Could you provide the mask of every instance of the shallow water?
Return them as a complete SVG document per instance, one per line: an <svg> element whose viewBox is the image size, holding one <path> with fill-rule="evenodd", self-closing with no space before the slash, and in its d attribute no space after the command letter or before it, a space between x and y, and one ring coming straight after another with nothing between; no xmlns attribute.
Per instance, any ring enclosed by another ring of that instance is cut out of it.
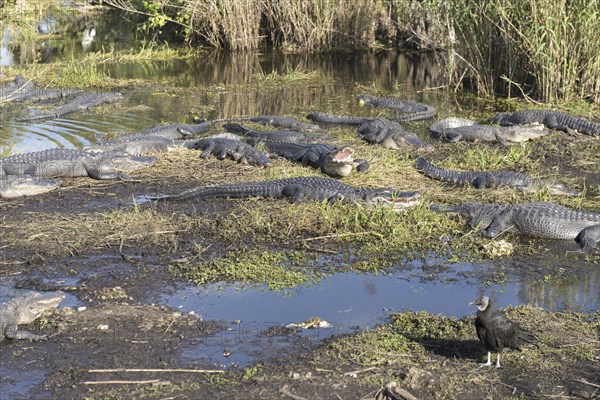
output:
<svg viewBox="0 0 600 400"><path fill-rule="evenodd" d="M221 320L226 330L213 336L200 338L198 345L187 348L181 355L186 362L202 364L208 362L227 366L233 364L242 366L297 349L308 344L316 344L333 335L368 330L385 321L389 312L412 310L457 317L474 314L475 308L467 304L483 294L490 296L497 305L502 307L526 304L550 310L590 311L600 308L600 277L597 270L592 268L576 273L582 281L571 286L556 282L543 285L518 277L506 283L489 283L484 277L495 272L497 266L492 263L471 264L467 263L448 265L447 272L438 273L433 279L427 272L428 267L419 261L414 261L400 270L383 274L364 274L353 272L338 273L310 286L275 292L261 286L255 287L221 283L199 287L189 284L170 290L150 295L148 301L164 304L186 313L191 312L206 320ZM270 327L302 322L312 317L318 317L330 323L332 328L299 330L298 334L284 337L270 337L265 334ZM224 349L232 355L223 356Z"/></svg>

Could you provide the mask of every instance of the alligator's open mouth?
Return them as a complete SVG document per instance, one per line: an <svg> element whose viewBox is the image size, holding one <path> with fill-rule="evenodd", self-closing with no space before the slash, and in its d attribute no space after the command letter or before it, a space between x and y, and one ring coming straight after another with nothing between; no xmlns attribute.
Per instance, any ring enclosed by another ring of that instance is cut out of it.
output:
<svg viewBox="0 0 600 400"><path fill-rule="evenodd" d="M378 194L372 197L369 202L371 206L380 205L392 208L395 212L399 212L411 207L418 205L420 201L421 192L417 191L405 192L389 191L387 192Z"/></svg>
<svg viewBox="0 0 600 400"><path fill-rule="evenodd" d="M348 146L344 146L335 152L336 153L332 156L331 160L337 163L343 163L345 164L354 162L353 156L354 150L353 148Z"/></svg>

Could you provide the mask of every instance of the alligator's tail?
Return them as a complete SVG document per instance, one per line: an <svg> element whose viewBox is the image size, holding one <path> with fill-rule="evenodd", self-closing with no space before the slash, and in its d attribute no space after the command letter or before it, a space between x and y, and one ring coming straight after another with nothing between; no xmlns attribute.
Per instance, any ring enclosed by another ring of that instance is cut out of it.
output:
<svg viewBox="0 0 600 400"><path fill-rule="evenodd" d="M227 123L223 125L223 128L229 132L245 135L249 132L251 131L251 130L239 124L235 123Z"/></svg>
<svg viewBox="0 0 600 400"><path fill-rule="evenodd" d="M282 189L279 185L266 185L259 183L245 182L241 183L219 184L204 186L188 190L175 195L164 197L158 200L173 200L178 201L196 199L233 198L271 197L281 197Z"/></svg>
<svg viewBox="0 0 600 400"><path fill-rule="evenodd" d="M415 162L416 168L431 178L447 182L466 184L471 184L476 178L472 172L453 171L435 166L427 161L424 157L418 157Z"/></svg>
<svg viewBox="0 0 600 400"><path fill-rule="evenodd" d="M308 114L307 118L313 121L323 123L336 124L361 125L368 120L367 118L355 116L345 116L328 114L328 113L313 112Z"/></svg>
<svg viewBox="0 0 600 400"><path fill-rule="evenodd" d="M435 205L430 205L429 209L432 211L436 212L455 213L462 212L465 206L461 205L447 205L433 204Z"/></svg>

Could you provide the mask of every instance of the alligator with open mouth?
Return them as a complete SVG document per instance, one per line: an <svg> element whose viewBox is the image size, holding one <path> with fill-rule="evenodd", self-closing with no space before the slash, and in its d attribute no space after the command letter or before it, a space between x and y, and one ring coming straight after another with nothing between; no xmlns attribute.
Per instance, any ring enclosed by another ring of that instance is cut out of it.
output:
<svg viewBox="0 0 600 400"><path fill-rule="evenodd" d="M1 286L2 297L10 297L10 300L0 303L0 341L7 339L24 339L32 341L37 341L46 339L46 335L38 335L25 330L20 330L17 326L32 323L45 312L54 308L64 299L65 295L62 291L48 292L41 292L24 290Z"/></svg>
<svg viewBox="0 0 600 400"><path fill-rule="evenodd" d="M538 191L546 188L553 194L571 196L578 196L582 193L571 189L560 183L535 179L521 173L509 171L456 171L438 167L430 163L423 157L418 157L415 162L416 168L428 176L438 180L472 186L478 189L498 187L502 186L511 187L523 191Z"/></svg>
<svg viewBox="0 0 600 400"><path fill-rule="evenodd" d="M366 104L373 107L384 108L395 111L399 113L393 117L387 117L399 122L404 122L415 121L432 118L437 114L437 109L430 105L413 101L396 98L383 97L379 97L368 94L361 94L356 97L362 105Z"/></svg>
<svg viewBox="0 0 600 400"><path fill-rule="evenodd" d="M312 176L306 176L266 181L246 182L219 184L204 186L188 190L178 194L159 196L144 196L143 200L191 200L196 199L200 200L220 198L287 198L296 203L302 202L306 200L319 201L326 201L331 204L340 201L351 203L358 202L366 203L368 207L374 207L380 205L391 208L398 212L418 204L420 200L420 191L402 192L392 188L373 188L355 187L344 183L336 179Z"/></svg>
<svg viewBox="0 0 600 400"><path fill-rule="evenodd" d="M496 126L479 124L472 120L460 118L448 118L431 125L429 129L435 137L448 140L449 142L454 143L460 140L475 142L497 142L508 147L509 142L521 142L538 138L551 133L540 124L532 124L521 126Z"/></svg>
<svg viewBox="0 0 600 400"><path fill-rule="evenodd" d="M82 94L71 101L50 111L43 112L24 118L16 120L19 122L32 122L58 118L62 116L82 110L86 110L106 103L110 104L119 101L124 97L120 92L106 92L104 93L94 93Z"/></svg>
<svg viewBox="0 0 600 400"><path fill-rule="evenodd" d="M539 123L544 125L548 128L563 131L572 135L579 133L595 136L600 135L600 124L562 112L553 110L525 110L514 112L505 112L499 113L491 118L490 122L505 126L520 125L524 124Z"/></svg>
<svg viewBox="0 0 600 400"><path fill-rule="evenodd" d="M55 179L34 177L27 175L23 176L13 175L6 175L4 176L0 176L0 198L15 198L46 193L56 189L60 186L60 182Z"/></svg>
<svg viewBox="0 0 600 400"><path fill-rule="evenodd" d="M511 232L539 238L571 240L575 240L584 251L595 248L600 237L600 215L588 211L571 209L553 202L536 202L504 205L475 202L468 202L461 205L453 206L443 206L435 205L431 207L434 211L453 212L459 213L472 226L480 230L485 237L492 238L496 237L504 232Z"/></svg>
<svg viewBox="0 0 600 400"><path fill-rule="evenodd" d="M311 144L288 143L274 142L266 142L265 145L269 151L290 160L301 162L303 165L318 169L325 174L336 178L348 176L355 167L358 172L366 172L369 168L369 163L363 159L353 159L354 149L350 146L337 146L330 144L319 143Z"/></svg>
<svg viewBox="0 0 600 400"><path fill-rule="evenodd" d="M121 172L127 171L154 164L156 161L156 157L142 157L120 152L92 153L81 150L67 149L51 149L35 152L18 154L0 158L0 175L16 175L20 176L29 175L37 177L90 177L96 179L113 179L126 177Z"/></svg>

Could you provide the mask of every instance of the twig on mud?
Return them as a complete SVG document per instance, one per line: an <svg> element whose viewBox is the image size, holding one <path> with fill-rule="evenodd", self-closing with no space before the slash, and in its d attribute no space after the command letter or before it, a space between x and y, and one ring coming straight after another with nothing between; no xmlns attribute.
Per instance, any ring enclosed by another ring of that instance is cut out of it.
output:
<svg viewBox="0 0 600 400"><path fill-rule="evenodd" d="M97 381L86 381L82 383L85 385L110 384L152 384L162 382L158 379L155 379L151 380L143 380L131 381L119 380Z"/></svg>
<svg viewBox="0 0 600 400"><path fill-rule="evenodd" d="M224 373L224 370L217 370L195 369L134 369L128 369L121 368L117 369L95 369L86 371L89 373L104 373L127 372L160 372L171 373L175 372L190 373Z"/></svg>
<svg viewBox="0 0 600 400"><path fill-rule="evenodd" d="M302 241L306 241L305 242L324 239L352 236L369 235L381 236L381 235L375 232L346 232L348 233L344 233L325 235L311 238L307 238Z"/></svg>
<svg viewBox="0 0 600 400"><path fill-rule="evenodd" d="M287 384L283 386L279 391L282 395L289 397L295 400L309 400L304 397L296 395L290 392L288 388L288 385Z"/></svg>
<svg viewBox="0 0 600 400"><path fill-rule="evenodd" d="M372 366L370 367L358 370L352 371L347 372L342 375L346 376L355 376L361 373L371 371L377 369L377 367L376 366Z"/></svg>
<svg viewBox="0 0 600 400"><path fill-rule="evenodd" d="M392 399L397 400L395 399L414 400L419 400L419 398L413 395L406 390L399 387L395 381L391 381L385 385L384 389L380 390L375 397L377 399Z"/></svg>
<svg viewBox="0 0 600 400"><path fill-rule="evenodd" d="M596 384L592 382L590 382L583 378L578 378L580 379L574 379L573 381L581 383L587 385L597 388L600 388L600 385Z"/></svg>

